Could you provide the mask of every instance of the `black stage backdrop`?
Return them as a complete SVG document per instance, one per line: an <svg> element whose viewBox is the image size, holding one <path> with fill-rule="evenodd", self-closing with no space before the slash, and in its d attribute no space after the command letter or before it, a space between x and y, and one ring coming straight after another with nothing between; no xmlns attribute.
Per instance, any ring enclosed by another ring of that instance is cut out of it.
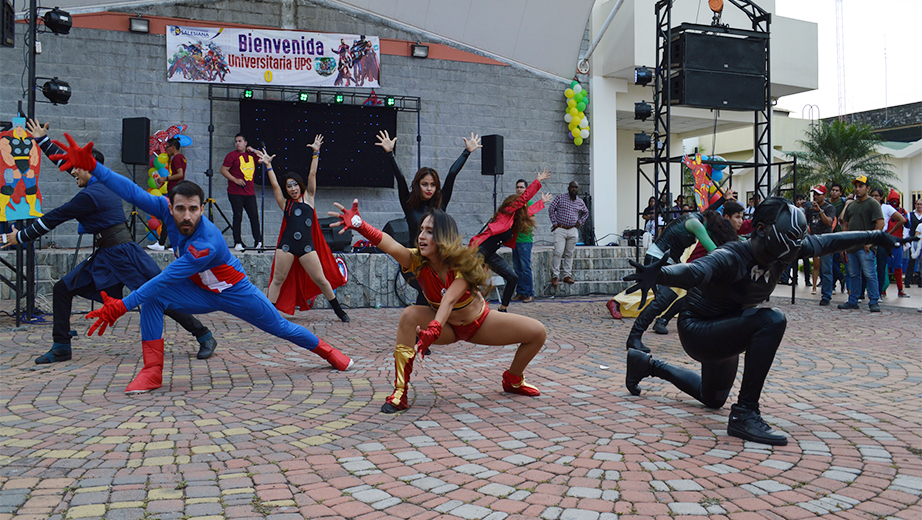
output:
<svg viewBox="0 0 922 520"><path fill-rule="evenodd" d="M258 149L263 142L269 154L277 154L272 164L279 178L290 171L298 173L306 180L313 151L307 145L313 142L315 135L320 134L324 136L317 176L317 185L329 187L394 187L394 177L386 155L380 147L375 146L377 132L387 130L393 138L396 134L396 122L397 110L392 108L355 105L336 105L266 100L240 100L241 133L247 138L248 145ZM256 185L262 184L262 168L258 166L255 178Z"/></svg>

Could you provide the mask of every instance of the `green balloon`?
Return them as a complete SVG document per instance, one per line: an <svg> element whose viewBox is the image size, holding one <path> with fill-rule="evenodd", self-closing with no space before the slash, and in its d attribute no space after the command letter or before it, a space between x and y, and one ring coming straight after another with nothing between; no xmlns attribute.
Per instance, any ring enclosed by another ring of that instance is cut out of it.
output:
<svg viewBox="0 0 922 520"><path fill-rule="evenodd" d="M581 102L577 103L576 107L579 112L583 112L585 109L585 103Z"/></svg>
<svg viewBox="0 0 922 520"><path fill-rule="evenodd" d="M156 183L153 177L149 177L148 182L148 184L149 188L156 189L157 187Z"/></svg>
<svg viewBox="0 0 922 520"><path fill-rule="evenodd" d="M572 80L570 84L570 88L572 88L578 84L578 81L576 80Z"/></svg>
<svg viewBox="0 0 922 520"><path fill-rule="evenodd" d="M582 93L576 93L574 97L574 98L578 104L579 103L582 102L584 97Z"/></svg>

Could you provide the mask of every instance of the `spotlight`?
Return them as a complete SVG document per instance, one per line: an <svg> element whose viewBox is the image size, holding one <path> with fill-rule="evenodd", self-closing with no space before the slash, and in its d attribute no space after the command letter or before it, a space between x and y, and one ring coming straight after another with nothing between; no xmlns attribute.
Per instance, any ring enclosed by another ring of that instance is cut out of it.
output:
<svg viewBox="0 0 922 520"><path fill-rule="evenodd" d="M653 74L651 70L644 66L635 68L634 80L635 85L645 86L650 83L653 79Z"/></svg>
<svg viewBox="0 0 922 520"><path fill-rule="evenodd" d="M344 95L340 94L336 94L334 97L334 102L337 104L343 104L344 102Z"/></svg>
<svg viewBox="0 0 922 520"><path fill-rule="evenodd" d="M145 19L139 15L135 18L129 18L129 31L135 33L150 33L149 20Z"/></svg>
<svg viewBox="0 0 922 520"><path fill-rule="evenodd" d="M386 106L391 107L395 106L395 98L392 96L387 96L385 100L385 104Z"/></svg>
<svg viewBox="0 0 922 520"><path fill-rule="evenodd" d="M634 133L634 150L643 152L650 148L651 144L651 136L642 131L641 133Z"/></svg>
<svg viewBox="0 0 922 520"><path fill-rule="evenodd" d="M61 10L57 6L53 9L45 13L43 17L45 25L55 34L68 34L72 26L72 19L69 13Z"/></svg>
<svg viewBox="0 0 922 520"><path fill-rule="evenodd" d="M309 99L309 93L305 91L300 91L299 94L298 98L300 102L307 102Z"/></svg>
<svg viewBox="0 0 922 520"><path fill-rule="evenodd" d="M253 90L251 89L245 89L243 93L243 97L247 99L249 99L253 98Z"/></svg>
<svg viewBox="0 0 922 520"><path fill-rule="evenodd" d="M429 51L429 45L422 45L418 42L411 45L411 56L415 58L427 58Z"/></svg>
<svg viewBox="0 0 922 520"><path fill-rule="evenodd" d="M652 114L653 109L652 109L651 105L642 100L641 102L634 104L634 119L637 120L646 121Z"/></svg>
<svg viewBox="0 0 922 520"><path fill-rule="evenodd" d="M54 104L67 104L72 92L68 83L58 79L56 76L54 78L44 83L42 90L43 95Z"/></svg>

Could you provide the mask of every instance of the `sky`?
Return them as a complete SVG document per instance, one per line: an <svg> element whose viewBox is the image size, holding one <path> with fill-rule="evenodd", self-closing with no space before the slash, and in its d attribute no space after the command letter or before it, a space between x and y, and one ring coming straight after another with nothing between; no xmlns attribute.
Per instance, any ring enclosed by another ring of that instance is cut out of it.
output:
<svg viewBox="0 0 922 520"><path fill-rule="evenodd" d="M922 0L843 0L846 114L922 101L922 71L919 45L922 16ZM817 90L780 98L777 106L791 111L793 117L810 117L804 107L811 104L819 106L819 117L824 118L839 115L835 0L776 0L776 15L818 23L819 70Z"/></svg>

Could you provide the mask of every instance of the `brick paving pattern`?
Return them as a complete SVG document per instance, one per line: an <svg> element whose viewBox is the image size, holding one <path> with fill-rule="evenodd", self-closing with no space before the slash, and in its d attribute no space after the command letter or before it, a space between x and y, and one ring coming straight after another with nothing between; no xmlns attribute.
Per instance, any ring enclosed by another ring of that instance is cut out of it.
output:
<svg viewBox="0 0 922 520"><path fill-rule="evenodd" d="M0 337L0 519L193 519L407 518L593 520L702 517L750 519L839 518L843 519L922 518L922 323L914 309L885 308L882 314L850 313L772 298L788 317L787 332L766 385L762 408L766 421L791 436L789 446L773 448L725 436L728 408L707 410L661 380L644 380L642 397L631 397L623 387L624 342L632 321L611 321L602 299L584 299L516 304L510 310L537 317L548 326L548 342L526 375L543 393L538 399L502 394L500 380L515 347L489 348L466 343L437 348L412 378L411 410L391 417L377 412L391 390L393 341L400 309L350 309L351 324L340 324L328 310L299 313L294 319L356 359L355 368L346 374L333 371L319 358L221 313L201 317L221 342L215 356L205 361L195 359L197 344L167 319L164 386L151 394L127 397L122 391L140 367L139 314L130 312L105 336L75 340L73 361L37 367L32 360L50 346L50 325L5 330ZM648 334L644 339L658 357L692 367L678 343L674 322L667 336Z"/></svg>

